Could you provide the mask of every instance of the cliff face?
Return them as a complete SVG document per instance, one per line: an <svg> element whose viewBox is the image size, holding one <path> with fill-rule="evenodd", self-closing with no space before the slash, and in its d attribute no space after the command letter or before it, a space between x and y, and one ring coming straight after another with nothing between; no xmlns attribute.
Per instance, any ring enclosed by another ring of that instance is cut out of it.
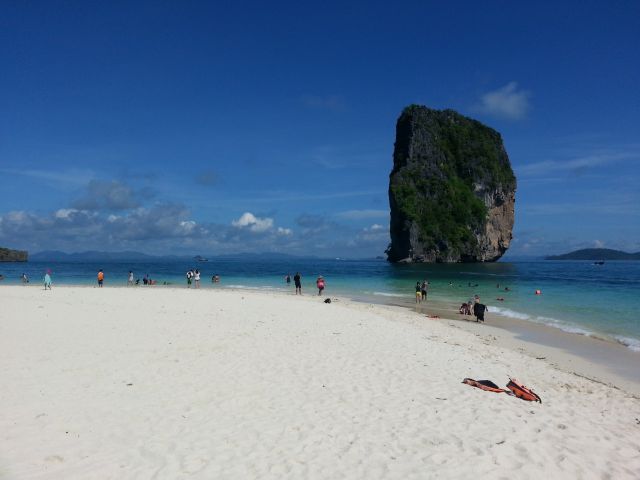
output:
<svg viewBox="0 0 640 480"><path fill-rule="evenodd" d="M516 181L499 133L479 122L463 116L451 110L438 111L421 106L411 105L403 111L397 122L393 169L390 175L389 196L391 211L390 235L391 243L387 251L388 260L392 262L481 262L498 260L506 251L511 241L514 216Z"/></svg>
<svg viewBox="0 0 640 480"><path fill-rule="evenodd" d="M26 262L28 259L28 252L24 251L13 250L6 248L0 247L0 262Z"/></svg>

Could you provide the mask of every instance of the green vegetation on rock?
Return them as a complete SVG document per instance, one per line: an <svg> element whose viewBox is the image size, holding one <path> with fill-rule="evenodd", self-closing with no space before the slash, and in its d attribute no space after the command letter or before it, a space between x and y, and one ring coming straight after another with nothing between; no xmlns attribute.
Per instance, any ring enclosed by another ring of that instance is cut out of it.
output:
<svg viewBox="0 0 640 480"><path fill-rule="evenodd" d="M28 258L28 252L25 251L13 250L6 248L0 247L0 262L26 262Z"/></svg>
<svg viewBox="0 0 640 480"><path fill-rule="evenodd" d="M472 261L483 257L483 236L489 213L488 205L496 194L502 202L501 194L505 192L512 196L515 191L516 181L499 133L484 125L450 110L439 111L416 105L412 105L404 109L398 121L394 157L394 167L391 173L389 191L392 214L391 231L392 243L388 251L391 262L416 254L429 257L436 261ZM413 238L406 238L410 229L408 224L413 225Z"/></svg>

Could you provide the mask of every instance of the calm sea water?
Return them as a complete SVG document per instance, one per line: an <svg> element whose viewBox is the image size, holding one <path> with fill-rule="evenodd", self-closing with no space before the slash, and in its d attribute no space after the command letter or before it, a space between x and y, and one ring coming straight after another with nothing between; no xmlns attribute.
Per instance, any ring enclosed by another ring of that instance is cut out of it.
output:
<svg viewBox="0 0 640 480"><path fill-rule="evenodd" d="M331 260L309 259L257 260L251 258L218 260L200 263L172 262L144 263L140 262L80 263L49 263L37 262L0 264L0 273L6 277L1 284L20 284L20 277L23 272L29 276L32 284L39 283L46 269L52 269L54 284L94 285L98 269L105 270L105 286L125 286L129 269L140 279L146 274L158 282L186 287L185 272L191 268L200 268L203 288L236 288L285 291L294 289L283 280L286 274L302 273L304 293L316 294L315 280L318 275L324 275L327 285L325 293L367 299L384 303L390 301L409 304L414 298L416 281L426 279L430 282L429 301L457 306L477 293L492 313L550 325L570 332L602 336L616 340L640 352L640 322L637 310L640 299L640 262L608 262L600 267L589 262L545 261L481 264L421 265L392 265L383 260ZM221 275L221 283L214 285L210 281L213 274ZM543 295L535 295L535 290L541 290ZM501 296L505 301L496 301Z"/></svg>

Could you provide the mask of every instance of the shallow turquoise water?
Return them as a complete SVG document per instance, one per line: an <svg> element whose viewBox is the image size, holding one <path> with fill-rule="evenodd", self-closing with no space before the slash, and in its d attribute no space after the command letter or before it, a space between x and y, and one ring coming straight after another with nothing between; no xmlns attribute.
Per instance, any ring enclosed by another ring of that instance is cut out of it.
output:
<svg viewBox="0 0 640 480"><path fill-rule="evenodd" d="M0 273L6 277L1 284L19 284L21 274L25 271L33 283L39 283L46 269L52 269L54 284L95 285L96 273L101 267L105 272L105 286L126 285L127 272L132 269L136 277L141 279L147 273L160 284L165 282L186 287L185 271L195 267L201 269L203 288L237 288L288 291L284 278L288 272L293 276L297 270L303 275L303 292L315 294L315 278L321 274L327 281L326 294L376 298L382 303L391 300L409 302L413 300L415 282L424 278L430 282L429 299L458 305L476 294L489 306L491 314L511 316L550 325L577 333L605 335L640 352L640 322L636 311L640 292L640 262L608 262L600 267L587 262L545 261L481 264L392 265L382 260L331 260L307 259L264 260L227 259L195 264L182 262L49 263L37 262L0 264ZM222 282L214 286L210 281L213 274L220 275ZM534 295L539 288L543 295Z"/></svg>

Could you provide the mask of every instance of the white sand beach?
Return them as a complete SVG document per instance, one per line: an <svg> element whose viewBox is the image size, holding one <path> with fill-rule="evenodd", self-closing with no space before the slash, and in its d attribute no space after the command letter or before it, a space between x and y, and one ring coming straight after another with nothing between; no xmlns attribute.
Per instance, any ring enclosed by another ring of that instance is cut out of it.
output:
<svg viewBox="0 0 640 480"><path fill-rule="evenodd" d="M237 291L192 290L172 288L120 288L56 287L50 292L34 287L0 287L0 479L382 479L480 478L559 479L640 479L640 400L629 388L594 382L527 354L525 343L496 341L491 327L430 319L406 309L344 301L323 304L321 298ZM462 385L463 378L489 379L504 387L510 374L532 388L542 397L542 405Z"/></svg>

